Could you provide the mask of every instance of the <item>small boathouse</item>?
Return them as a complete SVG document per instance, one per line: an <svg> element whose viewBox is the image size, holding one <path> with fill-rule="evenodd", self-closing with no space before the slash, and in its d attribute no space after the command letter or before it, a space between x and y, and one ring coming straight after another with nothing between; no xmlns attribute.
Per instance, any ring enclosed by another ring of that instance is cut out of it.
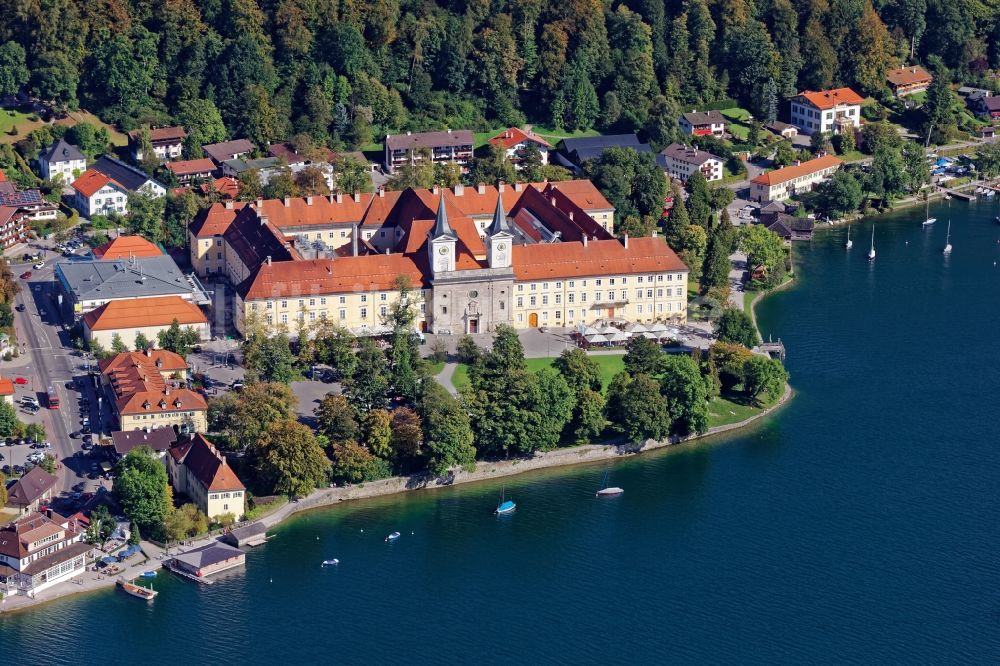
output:
<svg viewBox="0 0 1000 666"><path fill-rule="evenodd" d="M216 541L207 545L194 549L173 557L168 563L171 569L183 574L198 578L202 578L243 565L245 561L245 552L224 543Z"/></svg>
<svg viewBox="0 0 1000 666"><path fill-rule="evenodd" d="M247 525L233 528L225 533L222 537L223 541L235 547L250 547L264 544L267 540L266 532L267 530L266 526L260 522L255 522Z"/></svg>

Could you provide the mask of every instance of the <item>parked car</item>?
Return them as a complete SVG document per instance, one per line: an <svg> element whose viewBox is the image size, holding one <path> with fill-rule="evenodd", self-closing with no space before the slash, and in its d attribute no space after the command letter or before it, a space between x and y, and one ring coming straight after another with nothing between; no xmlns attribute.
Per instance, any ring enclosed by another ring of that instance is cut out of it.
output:
<svg viewBox="0 0 1000 666"><path fill-rule="evenodd" d="M79 439L82 435L83 434L79 431L72 431L69 436L73 439Z"/></svg>
<svg viewBox="0 0 1000 666"><path fill-rule="evenodd" d="M25 305L22 303L20 303L15 306L16 311L20 312L24 312L26 309Z"/></svg>
<svg viewBox="0 0 1000 666"><path fill-rule="evenodd" d="M45 265L44 262L40 261L33 265L34 270L38 270L43 269Z"/></svg>
<svg viewBox="0 0 1000 666"><path fill-rule="evenodd" d="M20 275L20 279L26 280L30 279L32 276L32 272L30 271L26 271Z"/></svg>
<svg viewBox="0 0 1000 666"><path fill-rule="evenodd" d="M15 378L14 383L18 385L26 385L28 384L28 380L23 377L19 376Z"/></svg>

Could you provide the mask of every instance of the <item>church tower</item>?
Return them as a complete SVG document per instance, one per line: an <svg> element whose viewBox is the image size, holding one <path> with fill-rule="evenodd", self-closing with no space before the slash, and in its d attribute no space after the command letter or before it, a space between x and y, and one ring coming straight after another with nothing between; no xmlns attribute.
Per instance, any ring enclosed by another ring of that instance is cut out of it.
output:
<svg viewBox="0 0 1000 666"><path fill-rule="evenodd" d="M490 268L511 268L511 261L513 238L513 231L503 208L502 195L502 184L499 190L497 204L492 222L488 230L489 237L488 244L488 264Z"/></svg>
<svg viewBox="0 0 1000 666"><path fill-rule="evenodd" d="M427 246L432 273L436 276L442 273L455 271L457 238L449 224L444 199L444 193L442 189L434 227L428 235Z"/></svg>

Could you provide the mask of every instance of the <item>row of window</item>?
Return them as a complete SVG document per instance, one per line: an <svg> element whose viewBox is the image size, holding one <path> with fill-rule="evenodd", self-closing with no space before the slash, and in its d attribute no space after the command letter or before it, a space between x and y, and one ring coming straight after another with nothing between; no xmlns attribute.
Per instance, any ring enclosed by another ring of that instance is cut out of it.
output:
<svg viewBox="0 0 1000 666"><path fill-rule="evenodd" d="M674 295L679 297L684 295L683 287L669 288L659 288L655 290L656 298L670 297ZM636 289L635 294L637 301L646 298L653 298L654 289ZM606 302L612 302L616 300L615 291L609 290L606 294ZM533 295L528 297L529 308L537 305L537 297ZM585 304L588 300L588 294L582 291L579 295L579 302ZM568 304L573 304L577 298L573 292L566 295ZM628 291L623 289L620 293L620 301L628 301ZM562 304L562 294L556 293L554 297L554 304ZM541 298L541 305L549 305L549 295L543 294ZM524 297L517 296L517 308L524 308ZM601 295L599 291L594 297L599 300Z"/></svg>
<svg viewBox="0 0 1000 666"><path fill-rule="evenodd" d="M654 282L654 277L657 282L669 281L674 281L675 277L673 273L646 276L640 275L636 277L637 283L642 284L646 281L650 283ZM593 280L595 285L599 287L604 285L605 280L611 286L618 284L624 285L628 283L628 277L613 277L609 278L597 278ZM549 282L543 282L541 283L533 282L529 284L530 291L536 291L541 285L541 291L549 290ZM575 288L577 280L569 280L567 283L568 288ZM557 280L554 284L554 288L558 290L563 288L563 283ZM517 285L517 291L521 292L525 291L525 284L521 283ZM587 279L579 280L581 287L587 287L589 283ZM679 273L675 275L678 281L683 281L683 273Z"/></svg>
<svg viewBox="0 0 1000 666"><path fill-rule="evenodd" d="M681 313L685 309L683 304L677 304L676 309L671 301L667 303L649 304L637 304L634 311L638 315L651 315L665 313ZM571 322L575 320L576 310L570 309L565 310L565 319ZM553 314L553 319L558 322L563 320L563 310L556 310ZM544 311L540 313L540 319L543 323L549 321L549 311ZM588 311L587 309L579 309L579 320L586 320ZM522 324L525 320L525 313L517 313L517 321ZM625 314L625 308L622 308L620 314ZM595 315L590 318L597 318Z"/></svg>

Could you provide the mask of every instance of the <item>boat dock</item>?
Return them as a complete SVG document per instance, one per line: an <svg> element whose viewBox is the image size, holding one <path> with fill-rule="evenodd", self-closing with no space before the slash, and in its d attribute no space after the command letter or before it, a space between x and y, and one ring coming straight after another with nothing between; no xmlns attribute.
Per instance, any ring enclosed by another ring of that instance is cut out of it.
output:
<svg viewBox="0 0 1000 666"><path fill-rule="evenodd" d="M196 582L207 585L210 585L214 583L212 580L194 575L183 570L173 564L173 560L168 560L162 565L175 574Z"/></svg>
<svg viewBox="0 0 1000 666"><path fill-rule="evenodd" d="M962 192L957 190L940 187L941 191L948 195L962 200L969 201L975 201L976 199L975 194L971 194L967 192Z"/></svg>
<svg viewBox="0 0 1000 666"><path fill-rule="evenodd" d="M776 341L769 340L759 345L760 351L772 356L777 356L783 363L786 357L786 353L785 346L780 338Z"/></svg>

